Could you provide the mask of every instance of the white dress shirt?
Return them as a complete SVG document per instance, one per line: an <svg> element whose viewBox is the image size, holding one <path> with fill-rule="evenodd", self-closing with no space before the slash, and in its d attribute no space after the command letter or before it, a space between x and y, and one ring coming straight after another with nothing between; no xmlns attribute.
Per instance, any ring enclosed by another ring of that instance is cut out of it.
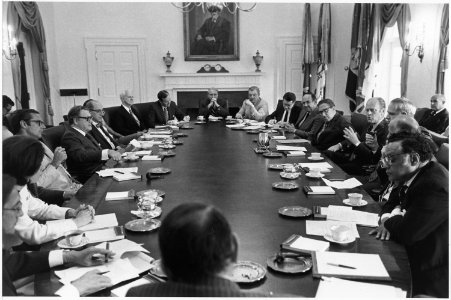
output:
<svg viewBox="0 0 451 300"><path fill-rule="evenodd" d="M19 193L21 202L22 204L23 216L19 217L15 229L16 234L25 242L30 245L35 244L40 244L54 240L64 235L65 232L72 230L76 230L77 226L73 219L65 219L65 215L69 208L64 208L54 205L49 205L37 198L33 197L26 186L24 186ZM51 220L56 220L41 224L37 220L44 221Z"/></svg>

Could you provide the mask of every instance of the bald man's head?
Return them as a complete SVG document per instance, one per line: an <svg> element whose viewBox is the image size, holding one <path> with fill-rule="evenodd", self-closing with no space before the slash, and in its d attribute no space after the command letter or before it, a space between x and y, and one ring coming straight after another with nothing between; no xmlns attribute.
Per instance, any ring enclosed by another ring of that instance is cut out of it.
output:
<svg viewBox="0 0 451 300"><path fill-rule="evenodd" d="M399 133L403 133L414 134L419 132L419 125L417 121L412 117L407 115L397 115L389 124L389 135L391 135Z"/></svg>

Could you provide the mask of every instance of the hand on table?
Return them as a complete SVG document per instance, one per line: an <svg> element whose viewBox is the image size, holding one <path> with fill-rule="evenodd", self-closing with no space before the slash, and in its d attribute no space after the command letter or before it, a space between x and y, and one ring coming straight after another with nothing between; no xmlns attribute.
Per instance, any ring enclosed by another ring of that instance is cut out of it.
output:
<svg viewBox="0 0 451 300"><path fill-rule="evenodd" d="M91 208L86 208L82 210L78 211L74 219L75 224L76 222L77 227L80 227L85 225L88 224L94 220L94 216L95 214L94 210L91 206Z"/></svg>
<svg viewBox="0 0 451 300"><path fill-rule="evenodd" d="M375 237L376 239L385 240L389 240L390 238L390 232L385 228L384 223L381 223L378 227L374 229L369 232L369 235L376 235Z"/></svg>
<svg viewBox="0 0 451 300"><path fill-rule="evenodd" d="M239 113L238 112L235 116L235 119L243 119L243 116Z"/></svg>
<svg viewBox="0 0 451 300"><path fill-rule="evenodd" d="M289 133L295 133L296 129L294 125L292 124L287 123L285 126L285 127Z"/></svg>
<svg viewBox="0 0 451 300"><path fill-rule="evenodd" d="M117 161L121 160L121 153L117 152L119 151L112 150L108 150L108 157L114 159L112 160Z"/></svg>
<svg viewBox="0 0 451 300"><path fill-rule="evenodd" d="M112 286L112 283L110 278L106 276L99 274L99 270L95 269L86 273L79 278L70 283L79 291L80 296L85 296L96 292L106 288Z"/></svg>
<svg viewBox="0 0 451 300"><path fill-rule="evenodd" d="M189 117L188 115L183 118L183 119L185 122L189 122L190 120L190 115Z"/></svg>
<svg viewBox="0 0 451 300"><path fill-rule="evenodd" d="M271 119L268 121L268 125L273 125L277 123L277 120L275 119Z"/></svg>

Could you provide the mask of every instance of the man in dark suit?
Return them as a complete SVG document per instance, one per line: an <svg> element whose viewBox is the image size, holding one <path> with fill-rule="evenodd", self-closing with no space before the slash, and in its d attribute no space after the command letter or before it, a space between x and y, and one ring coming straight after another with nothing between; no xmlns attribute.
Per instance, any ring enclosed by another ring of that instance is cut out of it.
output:
<svg viewBox="0 0 451 300"><path fill-rule="evenodd" d="M441 164L431 161L432 149L423 134L412 135L394 134L389 137L382 162L390 181L397 182L400 189L396 192L392 191L389 199L382 209L379 227L371 231L370 234L375 234L378 239L385 240L392 239L405 245L411 268L413 292L413 296L423 295L448 298L449 292L449 259L448 255L449 221L449 177L448 172Z"/></svg>
<svg viewBox="0 0 451 300"><path fill-rule="evenodd" d="M265 123L272 125L277 123L284 127L288 124L294 124L297 120L302 109L302 107L295 105L296 98L295 94L291 92L286 92L283 97L283 100L279 100L275 111L267 116L265 119Z"/></svg>
<svg viewBox="0 0 451 300"><path fill-rule="evenodd" d="M325 121L324 117L318 112L317 103L315 95L309 93L305 93L302 98L303 109L300 111L299 116L294 125L288 125L287 128L290 133L293 133L297 136L301 138L312 140L316 135L323 125Z"/></svg>
<svg viewBox="0 0 451 300"><path fill-rule="evenodd" d="M2 253L3 257L2 274L2 296L18 296L13 281L27 276L47 271L52 267L64 264L75 264L83 266L90 266L103 264L103 261L97 261L91 260L94 254L107 255L111 257L115 254L108 250L93 247L80 251L66 251L58 250L54 251L24 252L18 252L12 253L8 250L15 245L21 240L15 235L15 226L19 217L23 216L22 205L19 195L19 190L15 178L7 174L3 174L2 179ZM79 278L71 282L70 287L66 286L58 291L61 296L70 296L74 297L83 296L105 288L111 286L111 280L107 277L99 274L98 270L94 270L85 274Z"/></svg>
<svg viewBox="0 0 451 300"><path fill-rule="evenodd" d="M133 288L128 291L127 296L135 297L140 296L154 297L158 296L171 297L228 297L259 296L241 291L238 285L229 280L224 278L226 270L236 261L238 248L237 240L224 216L213 206L200 203L186 203L178 206L171 211L163 221L159 233L159 244L163 268L169 280L164 283L149 284Z"/></svg>
<svg viewBox="0 0 451 300"><path fill-rule="evenodd" d="M334 102L330 99L322 99L318 104L318 110L321 115L325 117L325 122L314 138L312 140L312 144L316 146L320 151L326 150L330 147L344 140L343 133L343 129L350 127L352 128L351 124L340 114L335 110L335 106Z"/></svg>
<svg viewBox="0 0 451 300"><path fill-rule="evenodd" d="M218 97L218 90L215 88L209 88L208 91L208 97L199 101L199 116L203 116L207 119L209 115L216 117L221 117L225 118L229 113L227 100Z"/></svg>
<svg viewBox="0 0 451 300"><path fill-rule="evenodd" d="M445 106L446 100L445 96L440 94L436 94L431 97L431 109L427 110L419 122L420 126L422 126L435 133L442 134L449 125L449 114Z"/></svg>
<svg viewBox="0 0 451 300"><path fill-rule="evenodd" d="M113 112L111 117L110 117L112 129L118 133L125 136L137 133L137 132L145 130L145 124L141 115L137 109L133 107L134 101L133 97L128 90L125 90L124 93L120 93L121 105L117 110Z"/></svg>
<svg viewBox="0 0 451 300"><path fill-rule="evenodd" d="M89 132L92 128L91 122L92 118L88 110L85 109L81 106L76 106L71 108L68 114L69 123L71 128L66 130L61 140L62 146L66 149L67 157L67 164L69 172L80 182L85 183L87 179L102 167L104 162L110 158L116 161L121 160L121 154L115 150L107 149L102 149L98 143Z"/></svg>
<svg viewBox="0 0 451 300"><path fill-rule="evenodd" d="M385 119L385 102L383 98L375 97L368 100L365 107L368 122L368 126L361 137L353 130L349 128L345 128L343 132L345 140L330 147L325 153L329 157L342 168L345 172L353 174L362 175L370 174L362 166L369 165L374 167L378 162L381 156L381 148L385 145L388 132L388 123Z"/></svg>
<svg viewBox="0 0 451 300"><path fill-rule="evenodd" d="M149 113L147 117L150 128L153 128L157 125L167 125L173 123L175 119L174 118L188 122L190 119L190 117L185 115L178 107L175 103L171 101L171 98L169 94L166 90L161 90L157 95L158 101L149 103L151 104Z"/></svg>

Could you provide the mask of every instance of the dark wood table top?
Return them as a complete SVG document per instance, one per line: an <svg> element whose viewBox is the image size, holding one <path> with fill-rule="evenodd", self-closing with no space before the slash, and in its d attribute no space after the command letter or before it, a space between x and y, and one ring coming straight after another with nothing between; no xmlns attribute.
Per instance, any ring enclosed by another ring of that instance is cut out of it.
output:
<svg viewBox="0 0 451 300"><path fill-rule="evenodd" d="M315 149L309 144L301 144L308 149L306 157L296 157L266 158L255 153L257 135L226 128L223 122L194 125L194 130L180 130L189 135L179 139L185 143L174 149L177 156L166 158L162 161L143 161L118 165L125 167L138 166L139 173L143 174L143 180L117 182L110 178L100 178L96 175L92 176L79 192L69 206L76 207L80 202L94 205L97 214L116 213L119 224L123 225L134 218L129 210L137 210L134 200L112 201L104 202L106 192L133 190L138 191L151 188L161 189L167 193L161 204L163 212L160 220L177 205L185 202L198 201L214 205L223 212L239 239L239 248L238 259L254 261L266 267L266 259L277 252L281 243L292 234L306 235L306 219L284 217L278 214L278 209L284 206L298 205L310 208L315 205L326 206L330 204L340 205L350 191L362 192L369 205L353 209L378 213L380 208L360 187L350 190L337 190L336 195L307 195L300 189L292 191L274 190L271 183L285 180L279 176L280 171L268 169L268 164L291 162L311 162L305 158ZM331 244L330 251L379 254L391 277L391 282L379 282L402 288L410 293L411 283L409 263L404 247L394 241L380 241L368 235L370 228L358 226L360 238L348 245ZM244 289L250 289L255 292L299 295L314 298L319 283L318 279L312 277L311 271L298 275L290 275L276 272L268 269L265 279L249 285L240 285ZM126 238L143 244L153 258L160 258L157 230L149 233L126 232ZM37 276L35 289L37 295L51 295L61 286L53 272ZM159 166L170 168L172 172L159 179L147 181L145 175L148 169ZM295 181L302 185L325 185L321 180L313 180L302 175ZM350 178L337 166L328 160L335 167L325 178ZM319 236L307 236L314 239L325 240Z"/></svg>

